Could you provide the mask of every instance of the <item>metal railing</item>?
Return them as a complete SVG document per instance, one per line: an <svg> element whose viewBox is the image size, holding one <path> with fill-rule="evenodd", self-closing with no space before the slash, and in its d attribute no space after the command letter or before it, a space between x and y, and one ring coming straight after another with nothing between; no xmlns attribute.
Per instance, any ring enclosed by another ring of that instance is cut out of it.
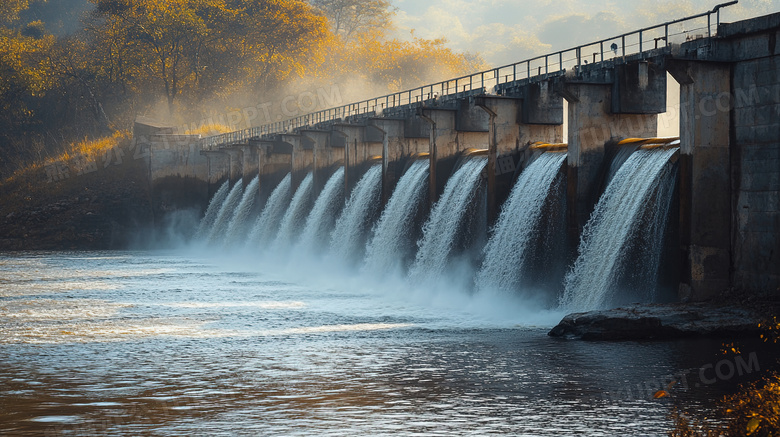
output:
<svg viewBox="0 0 780 437"><path fill-rule="evenodd" d="M289 132L295 129L354 116L380 112L388 108L395 108L444 96L458 97L462 93L482 89L493 89L500 85L521 80L546 79L551 75L562 74L569 68L578 68L583 65L613 59L620 59L630 55L643 55L651 51L668 47L672 44L700 38L713 36L713 26L716 31L720 23L720 9L737 4L736 0L715 6L713 10L557 52L532 58L508 65L412 89L316 112L283 121L261 126L204 138L200 140L203 148L214 148L220 145L240 143L263 135Z"/></svg>

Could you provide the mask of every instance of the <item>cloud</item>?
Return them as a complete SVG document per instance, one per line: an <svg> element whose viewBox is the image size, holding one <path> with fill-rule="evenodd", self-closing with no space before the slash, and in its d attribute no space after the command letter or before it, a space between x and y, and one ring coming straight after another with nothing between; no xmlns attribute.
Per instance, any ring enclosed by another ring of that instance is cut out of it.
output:
<svg viewBox="0 0 780 437"><path fill-rule="evenodd" d="M447 38L448 46L456 50L478 53L491 65L504 65L542 54L564 49L709 10L724 0L661 0L657 2L630 2L610 0L432 0L425 2L406 0L394 0L398 11L396 19L399 36L409 38L412 28L416 36L426 38ZM780 0L741 0L739 5L723 9L721 17L723 21L733 21L780 11Z"/></svg>

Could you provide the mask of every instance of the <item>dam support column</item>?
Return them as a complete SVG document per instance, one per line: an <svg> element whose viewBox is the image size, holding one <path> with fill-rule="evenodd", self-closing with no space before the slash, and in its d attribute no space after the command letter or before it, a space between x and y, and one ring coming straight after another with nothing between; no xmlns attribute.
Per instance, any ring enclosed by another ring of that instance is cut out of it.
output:
<svg viewBox="0 0 780 437"><path fill-rule="evenodd" d="M683 300L699 301L713 298L730 287L731 257L731 155L730 151L731 113L731 66L727 64L683 61L671 61L668 70L680 84L680 134L681 138L680 175L680 234L682 269L679 297Z"/></svg>
<svg viewBox="0 0 780 437"><path fill-rule="evenodd" d="M242 163L242 180L245 188L247 187L255 177L259 175L259 152L258 147L251 144L241 144L233 147L241 151Z"/></svg>
<svg viewBox="0 0 780 437"><path fill-rule="evenodd" d="M645 113L617 113L617 108L613 108L613 85L600 83L566 83L558 91L569 102L568 119L567 218L570 241L579 241L580 234L598 200L599 192L605 167L605 144L612 139L631 137L655 137L657 133L657 114L665 111L665 78L664 76L663 99L663 108L649 107Z"/></svg>
<svg viewBox="0 0 780 437"><path fill-rule="evenodd" d="M368 168L373 157L380 157L382 153L382 148L383 134L372 126L357 124L340 123L333 126L334 131L340 132L343 136L344 140L345 190L345 195L347 200L360 179Z"/></svg>
<svg viewBox="0 0 780 437"><path fill-rule="evenodd" d="M207 158L208 174L208 194L209 200L216 193L224 182L230 180L230 156L226 153L222 151L203 151L202 153Z"/></svg>
<svg viewBox="0 0 780 437"><path fill-rule="evenodd" d="M243 154L241 150L229 147L226 147L221 149L222 152L228 155L229 159L229 177L231 185L242 180L243 176Z"/></svg>
<svg viewBox="0 0 780 437"><path fill-rule="evenodd" d="M537 141L550 143L559 142L562 137L562 99L558 96L551 97L559 103L560 110L547 124L529 124L525 122L525 99L509 97L490 97L484 96L476 98L475 105L483 109L489 116L488 155L487 173L488 189L488 222L491 226L497 218L500 207L509 195L513 185L517 167L532 143Z"/></svg>
<svg viewBox="0 0 780 437"><path fill-rule="evenodd" d="M398 181L402 176L405 167L412 154L407 149L404 134L404 124L403 120L395 119L373 118L369 123L383 133L382 154L382 206L386 205Z"/></svg>
<svg viewBox="0 0 780 437"><path fill-rule="evenodd" d="M308 129L300 131L304 148L312 150L313 193L314 197L318 197L330 177L336 169L338 165L343 165L343 148L333 147L334 142L332 141L333 131L323 130Z"/></svg>
<svg viewBox="0 0 780 437"><path fill-rule="evenodd" d="M260 195L261 203L264 203L276 187L292 169L292 148L287 144L283 143L267 138L265 139L253 140L252 143L257 146L259 152L258 156L260 181Z"/></svg>
<svg viewBox="0 0 780 437"><path fill-rule="evenodd" d="M282 134L278 136L277 141L282 144L285 148L289 149L291 154L291 172L292 192L294 193L308 174L312 167L313 157L313 150L304 150L303 143L301 136L296 134Z"/></svg>

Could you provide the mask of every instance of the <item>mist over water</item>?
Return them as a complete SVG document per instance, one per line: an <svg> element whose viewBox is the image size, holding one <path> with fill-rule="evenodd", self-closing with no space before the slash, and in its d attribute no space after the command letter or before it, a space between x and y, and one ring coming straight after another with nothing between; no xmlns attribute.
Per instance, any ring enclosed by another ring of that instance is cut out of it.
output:
<svg viewBox="0 0 780 437"><path fill-rule="evenodd" d="M427 193L429 160L413 161L399 180L386 206L380 211L381 165L371 165L344 200L344 167L337 168L314 200L313 173L307 174L292 197L289 173L275 188L256 220L251 219L259 178L255 178L242 196L241 183L228 192L224 185L215 196L197 232L202 233L212 219L209 241L226 241L224 256L240 248L241 260L251 266L259 264L307 286L377 293L388 300L461 313L464 320L475 316L496 323L552 326L566 311L599 308L610 303L621 287L635 290L628 298L652 303L657 297L657 280L676 174L669 160L676 150L626 148L619 150L610 166L611 181L586 227L576 261L564 276L565 261L555 260L560 266L550 266L551 257L567 257L566 253L546 253L552 250L565 250L561 237L563 226L563 176L560 171L567 154L543 152L520 174L487 240L484 172L487 160L484 156L462 158L426 219L421 213ZM643 263L628 271L625 267L630 253L642 257ZM538 269L554 272L560 279L544 277Z"/></svg>
<svg viewBox="0 0 780 437"><path fill-rule="evenodd" d="M253 257L229 252L218 254L203 248L176 251L59 253L0 256L0 273L11 279L1 284L0 380L5 390L0 391L0 433L7 435L115 435L122 434L176 436L185 434L234 435L389 435L403 432L442 435L592 435L663 434L669 429L668 404L652 399L652 392L671 375L706 364L719 353L719 341L688 341L642 344L630 342L615 344L558 341L547 338L545 324L528 311L527 321L518 327L517 317L501 317L512 309L512 300L486 300L453 290L446 296L419 289L395 288L401 281L376 281L356 274L349 278L321 264L286 263L269 251ZM707 400L721 395L720 386L705 386L702 390L680 393L687 405L707 412Z"/></svg>

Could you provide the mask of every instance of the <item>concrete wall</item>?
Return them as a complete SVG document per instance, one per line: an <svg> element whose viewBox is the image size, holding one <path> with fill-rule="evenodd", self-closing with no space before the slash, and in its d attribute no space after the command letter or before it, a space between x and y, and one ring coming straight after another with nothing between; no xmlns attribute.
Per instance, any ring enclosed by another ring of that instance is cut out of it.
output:
<svg viewBox="0 0 780 437"><path fill-rule="evenodd" d="M612 109L612 86L594 83L566 83L560 93L568 100L568 186L567 203L569 211L567 220L571 241L577 241L599 197L599 189L604 171L605 144L611 139L631 137L649 138L657 135L657 114L625 114L615 113Z"/></svg>
<svg viewBox="0 0 780 437"><path fill-rule="evenodd" d="M734 209L734 251L734 286L742 290L765 293L777 292L780 287L780 47L776 42L780 37L780 32L776 32L774 52L772 56L737 63L733 68L734 124L732 165L733 169ZM765 37L764 42L766 49L764 53L769 54L769 38Z"/></svg>
<svg viewBox="0 0 780 437"><path fill-rule="evenodd" d="M147 135L149 151L149 175L153 208L156 220L161 219L162 215L176 210L193 208L202 209L207 205L209 197L209 165L207 157L201 154L197 136L163 135Z"/></svg>

